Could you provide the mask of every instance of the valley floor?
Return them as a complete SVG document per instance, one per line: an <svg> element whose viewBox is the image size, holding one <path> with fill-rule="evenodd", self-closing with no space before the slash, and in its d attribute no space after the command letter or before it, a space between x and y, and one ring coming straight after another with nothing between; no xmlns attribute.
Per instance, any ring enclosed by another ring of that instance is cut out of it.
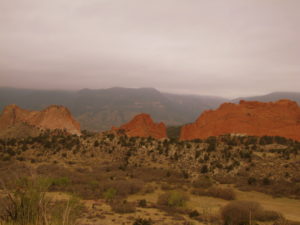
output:
<svg viewBox="0 0 300 225"><path fill-rule="evenodd" d="M102 198L97 200L82 200L83 204L85 205L86 209L81 218L77 220L79 225L109 225L132 224L136 218L151 218L156 225L177 225L188 224L188 223L196 225L210 223L208 221L199 222L190 218L186 215L174 214L150 207L137 207L136 212L123 214L114 213L109 205ZM300 222L300 200L285 198L275 198L269 195L253 191L249 192L240 191L235 189L237 196L236 200L254 201L260 203L265 209L280 212L286 219L297 222ZM218 215L220 208L231 202L219 198L200 196L191 195L187 207L198 211L207 215L207 219L211 215ZM142 199L144 199L150 204L155 204L158 198L164 191L160 189L148 194L136 194L129 196L127 200L131 202L137 202ZM50 193L51 197L58 199L67 199L69 195L62 193Z"/></svg>

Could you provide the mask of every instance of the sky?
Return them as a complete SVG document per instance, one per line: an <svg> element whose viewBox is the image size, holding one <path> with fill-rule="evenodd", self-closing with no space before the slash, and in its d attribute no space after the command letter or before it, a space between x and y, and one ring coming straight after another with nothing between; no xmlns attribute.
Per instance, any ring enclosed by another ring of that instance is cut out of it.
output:
<svg viewBox="0 0 300 225"><path fill-rule="evenodd" d="M0 86L42 89L68 89L73 90L85 88L94 89L116 87L152 87L162 91L174 93L210 95L229 97L237 97L264 94L276 91L300 91L300 0L121 0L0 0Z"/></svg>

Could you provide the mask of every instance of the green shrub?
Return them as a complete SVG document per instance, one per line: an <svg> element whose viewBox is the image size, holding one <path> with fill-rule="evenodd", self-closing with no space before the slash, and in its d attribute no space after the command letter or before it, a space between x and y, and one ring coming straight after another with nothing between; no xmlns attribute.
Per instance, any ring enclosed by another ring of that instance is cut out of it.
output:
<svg viewBox="0 0 300 225"><path fill-rule="evenodd" d="M46 197L46 193L48 189L51 184L51 180L44 178L32 179L24 178L19 180L17 185L17 189L14 193L9 193L6 198L4 198L3 202L0 207L0 224L19 225L31 225L35 224L42 225L70 225L74 224L76 218L79 214L80 209L80 205L78 200L72 199L66 202L61 202L59 203L51 201L51 199Z"/></svg>
<svg viewBox="0 0 300 225"><path fill-rule="evenodd" d="M55 186L66 186L70 184L71 182L69 178L67 177L61 177L57 178L53 178L52 181L52 185Z"/></svg>
<svg viewBox="0 0 300 225"><path fill-rule="evenodd" d="M264 186L265 185L270 185L271 183L270 179L267 177L265 177L262 182Z"/></svg>
<svg viewBox="0 0 300 225"><path fill-rule="evenodd" d="M189 215L190 218L195 218L200 216L200 213L196 210L194 210L190 212Z"/></svg>
<svg viewBox="0 0 300 225"><path fill-rule="evenodd" d="M251 185L255 185L257 181L256 178L252 177L249 177L248 180L248 184Z"/></svg>
<svg viewBox="0 0 300 225"><path fill-rule="evenodd" d="M49 199L46 198L45 193L51 183L44 179L36 180L23 179L18 181L18 188L13 194L9 193L6 199L5 208L2 212L1 217L2 221L18 224L24 225L31 224L39 224L43 225L48 223L44 216L46 214L46 210L49 204Z"/></svg>
<svg viewBox="0 0 300 225"><path fill-rule="evenodd" d="M185 206L187 201L188 201L188 197L185 193L177 191L170 191L160 195L158 199L158 204L164 206L177 208L178 207L183 207Z"/></svg>
<svg viewBox="0 0 300 225"><path fill-rule="evenodd" d="M261 211L261 207L259 203L255 202L245 201L235 201L228 204L221 209L221 213L224 223L224 224L231 225L245 225L249 224L249 220L253 218L254 220L254 215Z"/></svg>
<svg viewBox="0 0 300 225"><path fill-rule="evenodd" d="M142 199L138 201L138 206L141 207L147 207L147 200L146 199Z"/></svg>
<svg viewBox="0 0 300 225"><path fill-rule="evenodd" d="M236 194L232 188L223 188L217 187L213 187L209 189L208 188L207 194L208 192L208 196L210 196L223 199L226 200L232 200L236 199Z"/></svg>
<svg viewBox="0 0 300 225"><path fill-rule="evenodd" d="M214 187L206 189L200 188L199 188L192 190L192 193L196 195L203 196L207 196L224 199L225 200L232 200L236 199L236 194L233 189L229 188Z"/></svg>
<svg viewBox="0 0 300 225"><path fill-rule="evenodd" d="M103 196L107 201L111 201L116 197L117 191L117 190L113 188L111 188L107 189L103 194Z"/></svg>
<svg viewBox="0 0 300 225"><path fill-rule="evenodd" d="M279 218L282 218L280 214L273 211L265 211L261 206L259 203L250 201L233 201L228 204L222 208L221 209L221 213L224 224L231 225L247 225L251 223L255 220L262 221L273 221Z"/></svg>

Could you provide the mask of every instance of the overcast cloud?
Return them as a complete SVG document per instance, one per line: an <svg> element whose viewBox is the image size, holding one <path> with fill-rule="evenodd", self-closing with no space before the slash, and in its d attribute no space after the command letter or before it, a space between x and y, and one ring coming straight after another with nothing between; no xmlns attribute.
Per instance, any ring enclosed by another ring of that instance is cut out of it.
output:
<svg viewBox="0 0 300 225"><path fill-rule="evenodd" d="M267 93L274 91L300 91L300 0L294 0L92 0L0 0L0 86L7 86L31 88L58 89L105 88L116 86L131 87L154 87L160 90L177 93L216 95L227 97L235 97Z"/></svg>

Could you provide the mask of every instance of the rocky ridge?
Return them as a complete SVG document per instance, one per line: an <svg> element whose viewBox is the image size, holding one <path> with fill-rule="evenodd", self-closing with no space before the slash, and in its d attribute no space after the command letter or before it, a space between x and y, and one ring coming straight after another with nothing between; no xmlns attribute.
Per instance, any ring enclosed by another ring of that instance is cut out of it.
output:
<svg viewBox="0 0 300 225"><path fill-rule="evenodd" d="M205 111L194 123L183 126L181 130L180 139L182 140L203 139L212 136L217 136L225 134L251 135L256 136L262 136L266 135L271 136L280 136L296 140L300 140L300 108L296 102L288 100L280 100L276 102L270 102L266 103L254 101L245 101L241 100L239 104L227 103L222 104L218 109Z"/></svg>
<svg viewBox="0 0 300 225"><path fill-rule="evenodd" d="M14 104L5 107L0 117L0 129L2 132L13 127L16 127L21 124L24 124L31 127L36 128L43 130L56 130L56 129L60 130L64 130L69 133L79 135L81 134L80 129L80 125L72 116L70 112L67 108L62 106L52 105L48 107L41 111L31 111L23 109Z"/></svg>

